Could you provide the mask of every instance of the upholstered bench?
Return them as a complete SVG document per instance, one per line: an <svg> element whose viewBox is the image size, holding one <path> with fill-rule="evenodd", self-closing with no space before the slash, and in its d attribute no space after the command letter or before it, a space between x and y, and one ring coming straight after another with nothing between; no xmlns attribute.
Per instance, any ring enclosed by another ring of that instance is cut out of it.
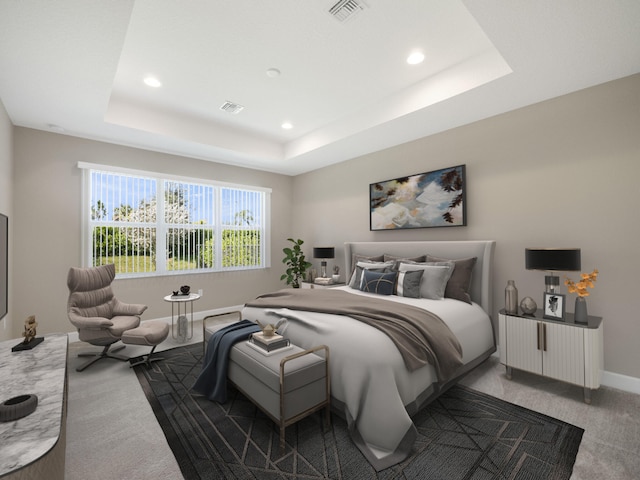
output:
<svg viewBox="0 0 640 480"><path fill-rule="evenodd" d="M330 389L329 366L329 348L323 345L307 350L292 345L280 351L270 352L267 356L245 341L234 344L229 354L228 379L239 391L249 399L280 427L280 448L284 449L286 427L325 407L325 421L328 427L330 420ZM204 326L204 342L206 343L212 334L229 323Z"/></svg>
<svg viewBox="0 0 640 480"><path fill-rule="evenodd" d="M148 321L133 329L127 330L123 333L121 339L124 344L153 346L150 353L141 356L139 361L132 361L130 367L145 363L149 367L151 363L162 359L162 357L152 356L156 347L168 337L169 331L169 324L161 321Z"/></svg>

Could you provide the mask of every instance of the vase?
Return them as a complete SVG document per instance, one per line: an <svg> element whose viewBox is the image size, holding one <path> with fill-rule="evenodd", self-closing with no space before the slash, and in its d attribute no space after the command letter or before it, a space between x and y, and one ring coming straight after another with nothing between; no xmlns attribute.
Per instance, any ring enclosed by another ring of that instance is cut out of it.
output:
<svg viewBox="0 0 640 480"><path fill-rule="evenodd" d="M578 296L575 301L574 318L575 323L588 324L588 319L586 299L583 297Z"/></svg>
<svg viewBox="0 0 640 480"><path fill-rule="evenodd" d="M513 280L509 280L505 289L505 313L510 314L518 314L518 291Z"/></svg>

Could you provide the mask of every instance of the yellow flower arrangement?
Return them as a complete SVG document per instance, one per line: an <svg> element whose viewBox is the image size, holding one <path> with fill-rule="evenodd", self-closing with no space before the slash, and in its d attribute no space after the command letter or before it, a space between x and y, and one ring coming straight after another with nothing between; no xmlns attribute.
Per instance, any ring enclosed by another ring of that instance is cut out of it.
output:
<svg viewBox="0 0 640 480"><path fill-rule="evenodd" d="M590 274L582 273L580 281L576 283L570 279L566 277L565 284L568 288L568 293L576 293L580 297L585 297L590 295L586 288L594 288L599 271L595 268Z"/></svg>

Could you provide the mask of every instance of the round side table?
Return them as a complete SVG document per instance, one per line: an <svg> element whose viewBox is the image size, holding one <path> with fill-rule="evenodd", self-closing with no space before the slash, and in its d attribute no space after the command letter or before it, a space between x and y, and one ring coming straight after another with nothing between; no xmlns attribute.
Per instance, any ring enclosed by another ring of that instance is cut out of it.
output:
<svg viewBox="0 0 640 480"><path fill-rule="evenodd" d="M188 295L168 295L164 297L164 300L171 303L172 310L171 331L172 338L184 341L193 337L193 302L201 298L201 295L196 293L191 293ZM190 317L187 316L187 310L190 310ZM174 329L174 323L175 323L178 328ZM187 336L187 332L189 329L189 336Z"/></svg>

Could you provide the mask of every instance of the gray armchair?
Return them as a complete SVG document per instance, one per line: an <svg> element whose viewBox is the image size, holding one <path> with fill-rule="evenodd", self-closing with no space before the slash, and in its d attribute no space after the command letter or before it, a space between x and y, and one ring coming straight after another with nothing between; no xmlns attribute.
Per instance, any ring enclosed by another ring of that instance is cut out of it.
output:
<svg viewBox="0 0 640 480"><path fill-rule="evenodd" d="M138 304L125 304L115 298L111 286L112 281L115 277L115 265L111 264L97 267L83 268L71 267L68 274L67 283L70 292L68 300L68 316L71 323L77 328L80 340L98 346L104 347L101 353L81 353L77 356L91 356L96 357L77 368L80 372L97 361L104 358L113 358L125 361L129 359L112 353L125 348L124 344L109 351L112 345L120 340L125 331L138 327L140 323L140 315L146 310L147 306Z"/></svg>

